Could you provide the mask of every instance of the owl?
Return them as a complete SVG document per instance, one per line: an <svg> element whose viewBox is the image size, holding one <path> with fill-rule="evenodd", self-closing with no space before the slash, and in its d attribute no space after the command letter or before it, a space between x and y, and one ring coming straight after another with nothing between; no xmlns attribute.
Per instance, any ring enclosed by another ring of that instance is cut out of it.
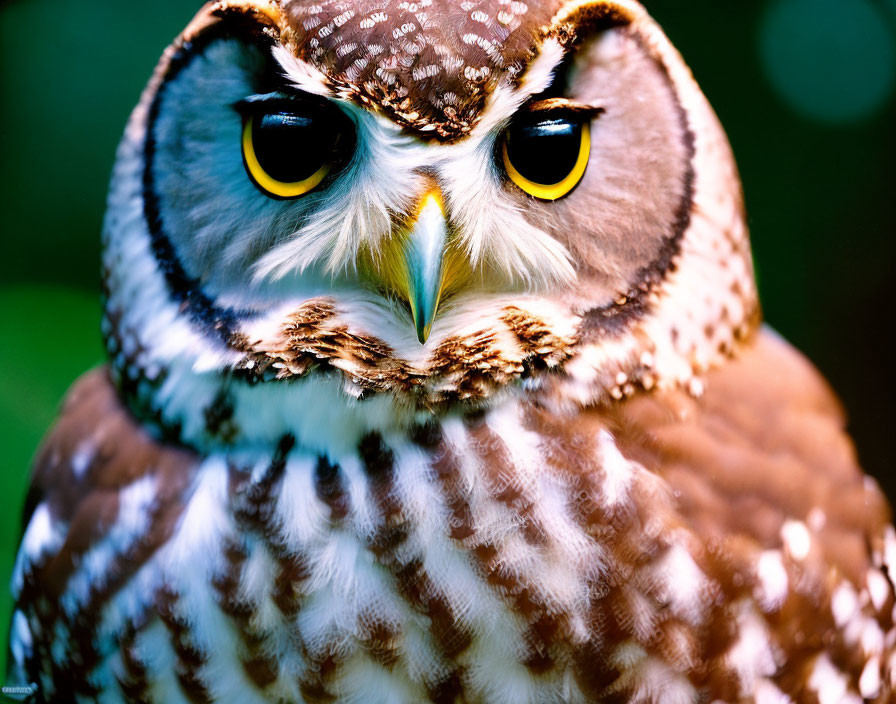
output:
<svg viewBox="0 0 896 704"><path fill-rule="evenodd" d="M14 579L9 678L41 702L522 703L581 702L823 704L895 701L896 663L895 535L881 491L860 469L836 398L810 364L761 322L739 179L724 133L680 55L635 0L224 0L206 5L164 54L128 124L116 158L103 234L104 337L110 361L77 381L36 459Z"/></svg>

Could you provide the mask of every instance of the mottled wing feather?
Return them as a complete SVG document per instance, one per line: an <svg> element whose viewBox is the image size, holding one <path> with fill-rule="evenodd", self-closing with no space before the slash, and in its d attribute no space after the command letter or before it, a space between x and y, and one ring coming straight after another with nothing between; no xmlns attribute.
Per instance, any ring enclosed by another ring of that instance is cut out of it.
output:
<svg viewBox="0 0 896 704"><path fill-rule="evenodd" d="M168 538L181 512L183 495L197 461L193 453L158 443L124 409L103 367L85 375L70 391L60 417L41 447L35 462L30 493L32 506L14 576L17 608L13 630L13 649L22 644L24 634L15 632L27 624L31 647L25 658L28 681L40 683L50 677L57 691L90 694L93 688L84 676L107 654L98 652L97 633L101 620L100 613L107 601ZM76 656L51 652L51 643L66 633Z"/></svg>
<svg viewBox="0 0 896 704"><path fill-rule="evenodd" d="M893 588L886 557L893 554L889 509L875 482L863 474L846 431L843 411L826 383L808 362L774 334L764 330L750 349L706 377L706 391L699 400L676 390L640 396L603 415L623 454L656 472L670 485L681 523L703 543L693 556L706 575L721 586L721 607L715 616L723 623L737 621L736 605L744 599L755 600L770 631L777 670L771 680L798 701L816 702L812 692L824 683L830 698L844 682L843 702L857 692L874 701L889 701L892 690L875 686L881 661L886 672L896 636L893 626ZM715 659L730 649L735 631L706 641L704 649L709 677L726 669ZM718 635L726 632L718 623L711 628Z"/></svg>
<svg viewBox="0 0 896 704"><path fill-rule="evenodd" d="M845 420L839 403L814 368L786 344L765 333L751 350L709 376L703 397L696 400L682 393L670 392L642 396L620 405L610 420L622 453L655 470L668 482L677 496L682 519L711 542L736 536L753 541L759 549L781 548L784 523L789 520L803 521L811 530L820 561L858 583L871 565L869 546L883 534L890 521L889 508L875 483L860 470L853 445L845 431Z"/></svg>

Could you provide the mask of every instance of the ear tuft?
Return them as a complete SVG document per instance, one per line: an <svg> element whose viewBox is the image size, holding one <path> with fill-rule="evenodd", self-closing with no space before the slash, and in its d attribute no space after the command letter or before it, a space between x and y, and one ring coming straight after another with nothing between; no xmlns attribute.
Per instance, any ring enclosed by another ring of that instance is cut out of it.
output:
<svg viewBox="0 0 896 704"><path fill-rule="evenodd" d="M546 38L552 38L559 42L565 49L573 49L594 34L611 28L629 25L634 22L638 15L644 12L642 6L632 2L608 2L604 0L581 0L577 2L568 3L553 19L545 35Z"/></svg>
<svg viewBox="0 0 896 704"><path fill-rule="evenodd" d="M189 43L195 41L213 27L218 27L217 34L221 35L221 27L227 28L226 34L237 35L249 38L254 37L267 43L273 42L286 43L291 35L286 19L277 5L266 0L224 0L217 2L209 3L202 7L180 36L180 43Z"/></svg>
<svg viewBox="0 0 896 704"><path fill-rule="evenodd" d="M279 4L268 0L221 0L210 6L210 11L217 16L234 15L242 15L253 20L257 24L275 31L278 37L289 25Z"/></svg>

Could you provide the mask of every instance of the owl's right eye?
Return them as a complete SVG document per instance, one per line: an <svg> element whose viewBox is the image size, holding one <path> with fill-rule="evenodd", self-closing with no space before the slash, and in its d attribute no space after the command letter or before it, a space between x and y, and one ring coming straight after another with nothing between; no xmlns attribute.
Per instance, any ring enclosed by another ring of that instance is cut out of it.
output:
<svg viewBox="0 0 896 704"><path fill-rule="evenodd" d="M243 160L249 177L262 192L271 197L281 199L297 198L317 188L326 177L344 164L350 148L351 137L344 114L334 115L334 111L306 110L289 110L280 108L267 111L252 109L245 111L242 135L242 148Z"/></svg>

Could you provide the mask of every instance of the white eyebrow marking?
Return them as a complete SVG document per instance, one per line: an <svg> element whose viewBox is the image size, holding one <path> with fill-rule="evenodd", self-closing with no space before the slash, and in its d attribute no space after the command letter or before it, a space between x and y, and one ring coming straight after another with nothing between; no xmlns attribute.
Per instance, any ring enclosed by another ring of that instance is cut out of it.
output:
<svg viewBox="0 0 896 704"><path fill-rule="evenodd" d="M316 95L327 97L336 97L336 93L328 86L326 75L315 67L299 59L284 46L275 46L272 51L273 56L283 69L290 82L298 89Z"/></svg>
<svg viewBox="0 0 896 704"><path fill-rule="evenodd" d="M549 39L544 42L539 53L526 70L518 87L506 84L498 84L489 97L480 119L473 131L473 135L484 136L511 118L531 96L544 92L550 85L556 69L563 61L566 53L560 43L553 39Z"/></svg>

